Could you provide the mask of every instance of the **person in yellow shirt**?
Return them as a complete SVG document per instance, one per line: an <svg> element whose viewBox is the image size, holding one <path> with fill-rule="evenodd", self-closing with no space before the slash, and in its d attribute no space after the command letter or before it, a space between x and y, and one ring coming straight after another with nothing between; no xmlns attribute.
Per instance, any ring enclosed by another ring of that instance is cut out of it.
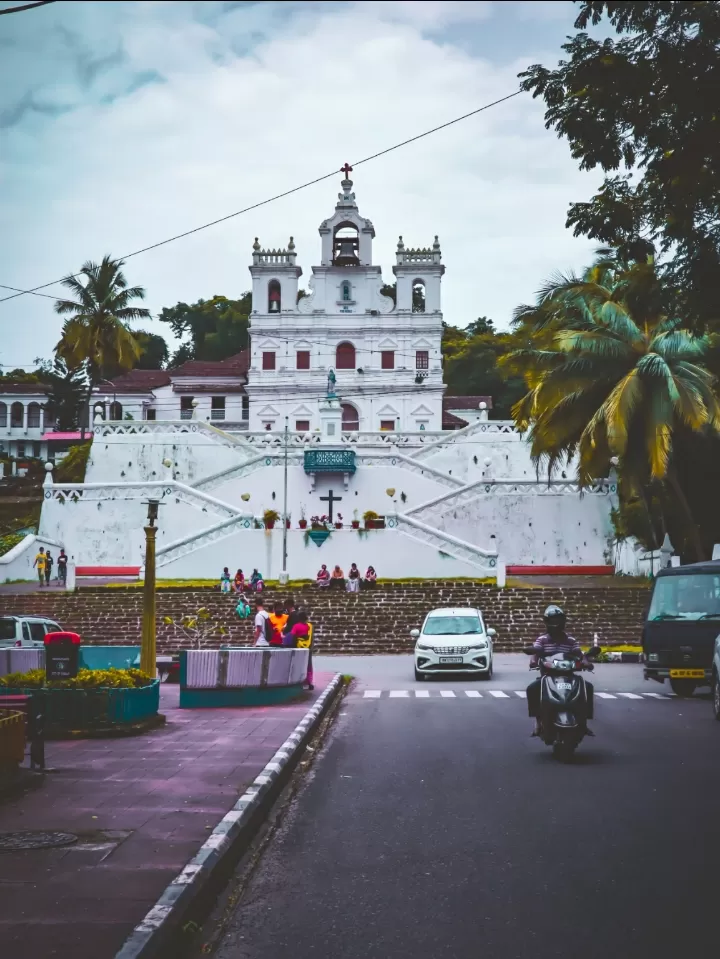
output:
<svg viewBox="0 0 720 959"><path fill-rule="evenodd" d="M37 568L38 575L40 586L41 588L45 583L45 577L46 559L44 547L40 547L38 552L35 558L33 566Z"/></svg>

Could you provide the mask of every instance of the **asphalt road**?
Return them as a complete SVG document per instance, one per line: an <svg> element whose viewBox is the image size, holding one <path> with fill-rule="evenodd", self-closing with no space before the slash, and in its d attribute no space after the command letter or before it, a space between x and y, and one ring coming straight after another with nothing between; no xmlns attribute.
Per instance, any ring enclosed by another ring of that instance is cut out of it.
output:
<svg viewBox="0 0 720 959"><path fill-rule="evenodd" d="M720 843L720 729L706 697L649 699L637 667L608 665L598 670L597 689L615 690L596 704L595 739L584 741L572 766L557 764L549 749L530 737L525 702L517 695L529 678L519 659L506 663L491 683L459 684L450 680L420 685L429 696L416 699L414 683L401 684L399 657L388 676L377 664L355 663L361 679L348 695L330 737L232 916L216 955L220 959L309 959L327 955L350 959L474 959L486 955L503 959L632 958L704 955L717 950ZM622 697L635 682L639 698Z"/></svg>

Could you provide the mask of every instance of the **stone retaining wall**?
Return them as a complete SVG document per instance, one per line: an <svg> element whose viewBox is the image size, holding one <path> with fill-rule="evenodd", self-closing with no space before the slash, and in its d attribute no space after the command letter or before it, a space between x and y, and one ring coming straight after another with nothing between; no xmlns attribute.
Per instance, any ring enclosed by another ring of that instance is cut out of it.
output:
<svg viewBox="0 0 720 959"><path fill-rule="evenodd" d="M517 650L534 639L542 629L541 611L551 602L560 604L567 610L569 630L582 642L591 642L596 632L602 645L639 643L644 610L649 600L649 591L644 587L600 586L596 588L556 587L502 589L468 582L382 583L376 590L354 594L305 588L293 592L297 602L308 609L315 627L315 651L339 653L395 653L411 651L413 643L408 630L420 626L425 613L433 607L477 605L483 610L487 625L498 630L497 651ZM79 632L86 643L136 645L141 640L142 590L137 588L83 588L74 593L48 591L18 594L0 593L0 614L48 615L67 629ZM157 591L158 652L165 653L189 646L183 637L162 622L163 616L179 617L206 605L212 616L229 628L229 637L217 636L210 645L251 643L252 620L240 621L234 611L235 597L212 589L175 589ZM265 597L268 605L288 594L267 591Z"/></svg>

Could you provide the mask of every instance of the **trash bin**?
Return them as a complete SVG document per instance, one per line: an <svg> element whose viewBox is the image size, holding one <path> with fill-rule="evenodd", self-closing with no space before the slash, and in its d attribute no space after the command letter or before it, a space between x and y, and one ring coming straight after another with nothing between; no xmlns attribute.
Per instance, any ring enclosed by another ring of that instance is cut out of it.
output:
<svg viewBox="0 0 720 959"><path fill-rule="evenodd" d="M46 680L58 680L75 678L78 672L79 650L81 642L80 634L64 631L59 631L46 634L44 641L45 646Z"/></svg>

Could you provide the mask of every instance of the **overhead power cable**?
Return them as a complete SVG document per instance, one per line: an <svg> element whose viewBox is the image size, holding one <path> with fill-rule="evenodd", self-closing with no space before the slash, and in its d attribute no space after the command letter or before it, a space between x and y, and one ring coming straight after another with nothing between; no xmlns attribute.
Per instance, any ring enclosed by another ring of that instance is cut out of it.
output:
<svg viewBox="0 0 720 959"><path fill-rule="evenodd" d="M36 1L19 6L0 9L0 15L12 14L22 12L47 5L56 2L56 0L36 0Z"/></svg>
<svg viewBox="0 0 720 959"><path fill-rule="evenodd" d="M337 175L339 171L335 170L314 178L290 189L250 205L242 209L124 255L119 258L123 261L207 229L291 195ZM369 162L449 127L519 95L522 91L518 90L469 112L359 160L352 164L353 168ZM66 277L61 278L0 298L0 304L26 294L31 294L62 282ZM82 275L81 272L71 275L76 278Z"/></svg>

